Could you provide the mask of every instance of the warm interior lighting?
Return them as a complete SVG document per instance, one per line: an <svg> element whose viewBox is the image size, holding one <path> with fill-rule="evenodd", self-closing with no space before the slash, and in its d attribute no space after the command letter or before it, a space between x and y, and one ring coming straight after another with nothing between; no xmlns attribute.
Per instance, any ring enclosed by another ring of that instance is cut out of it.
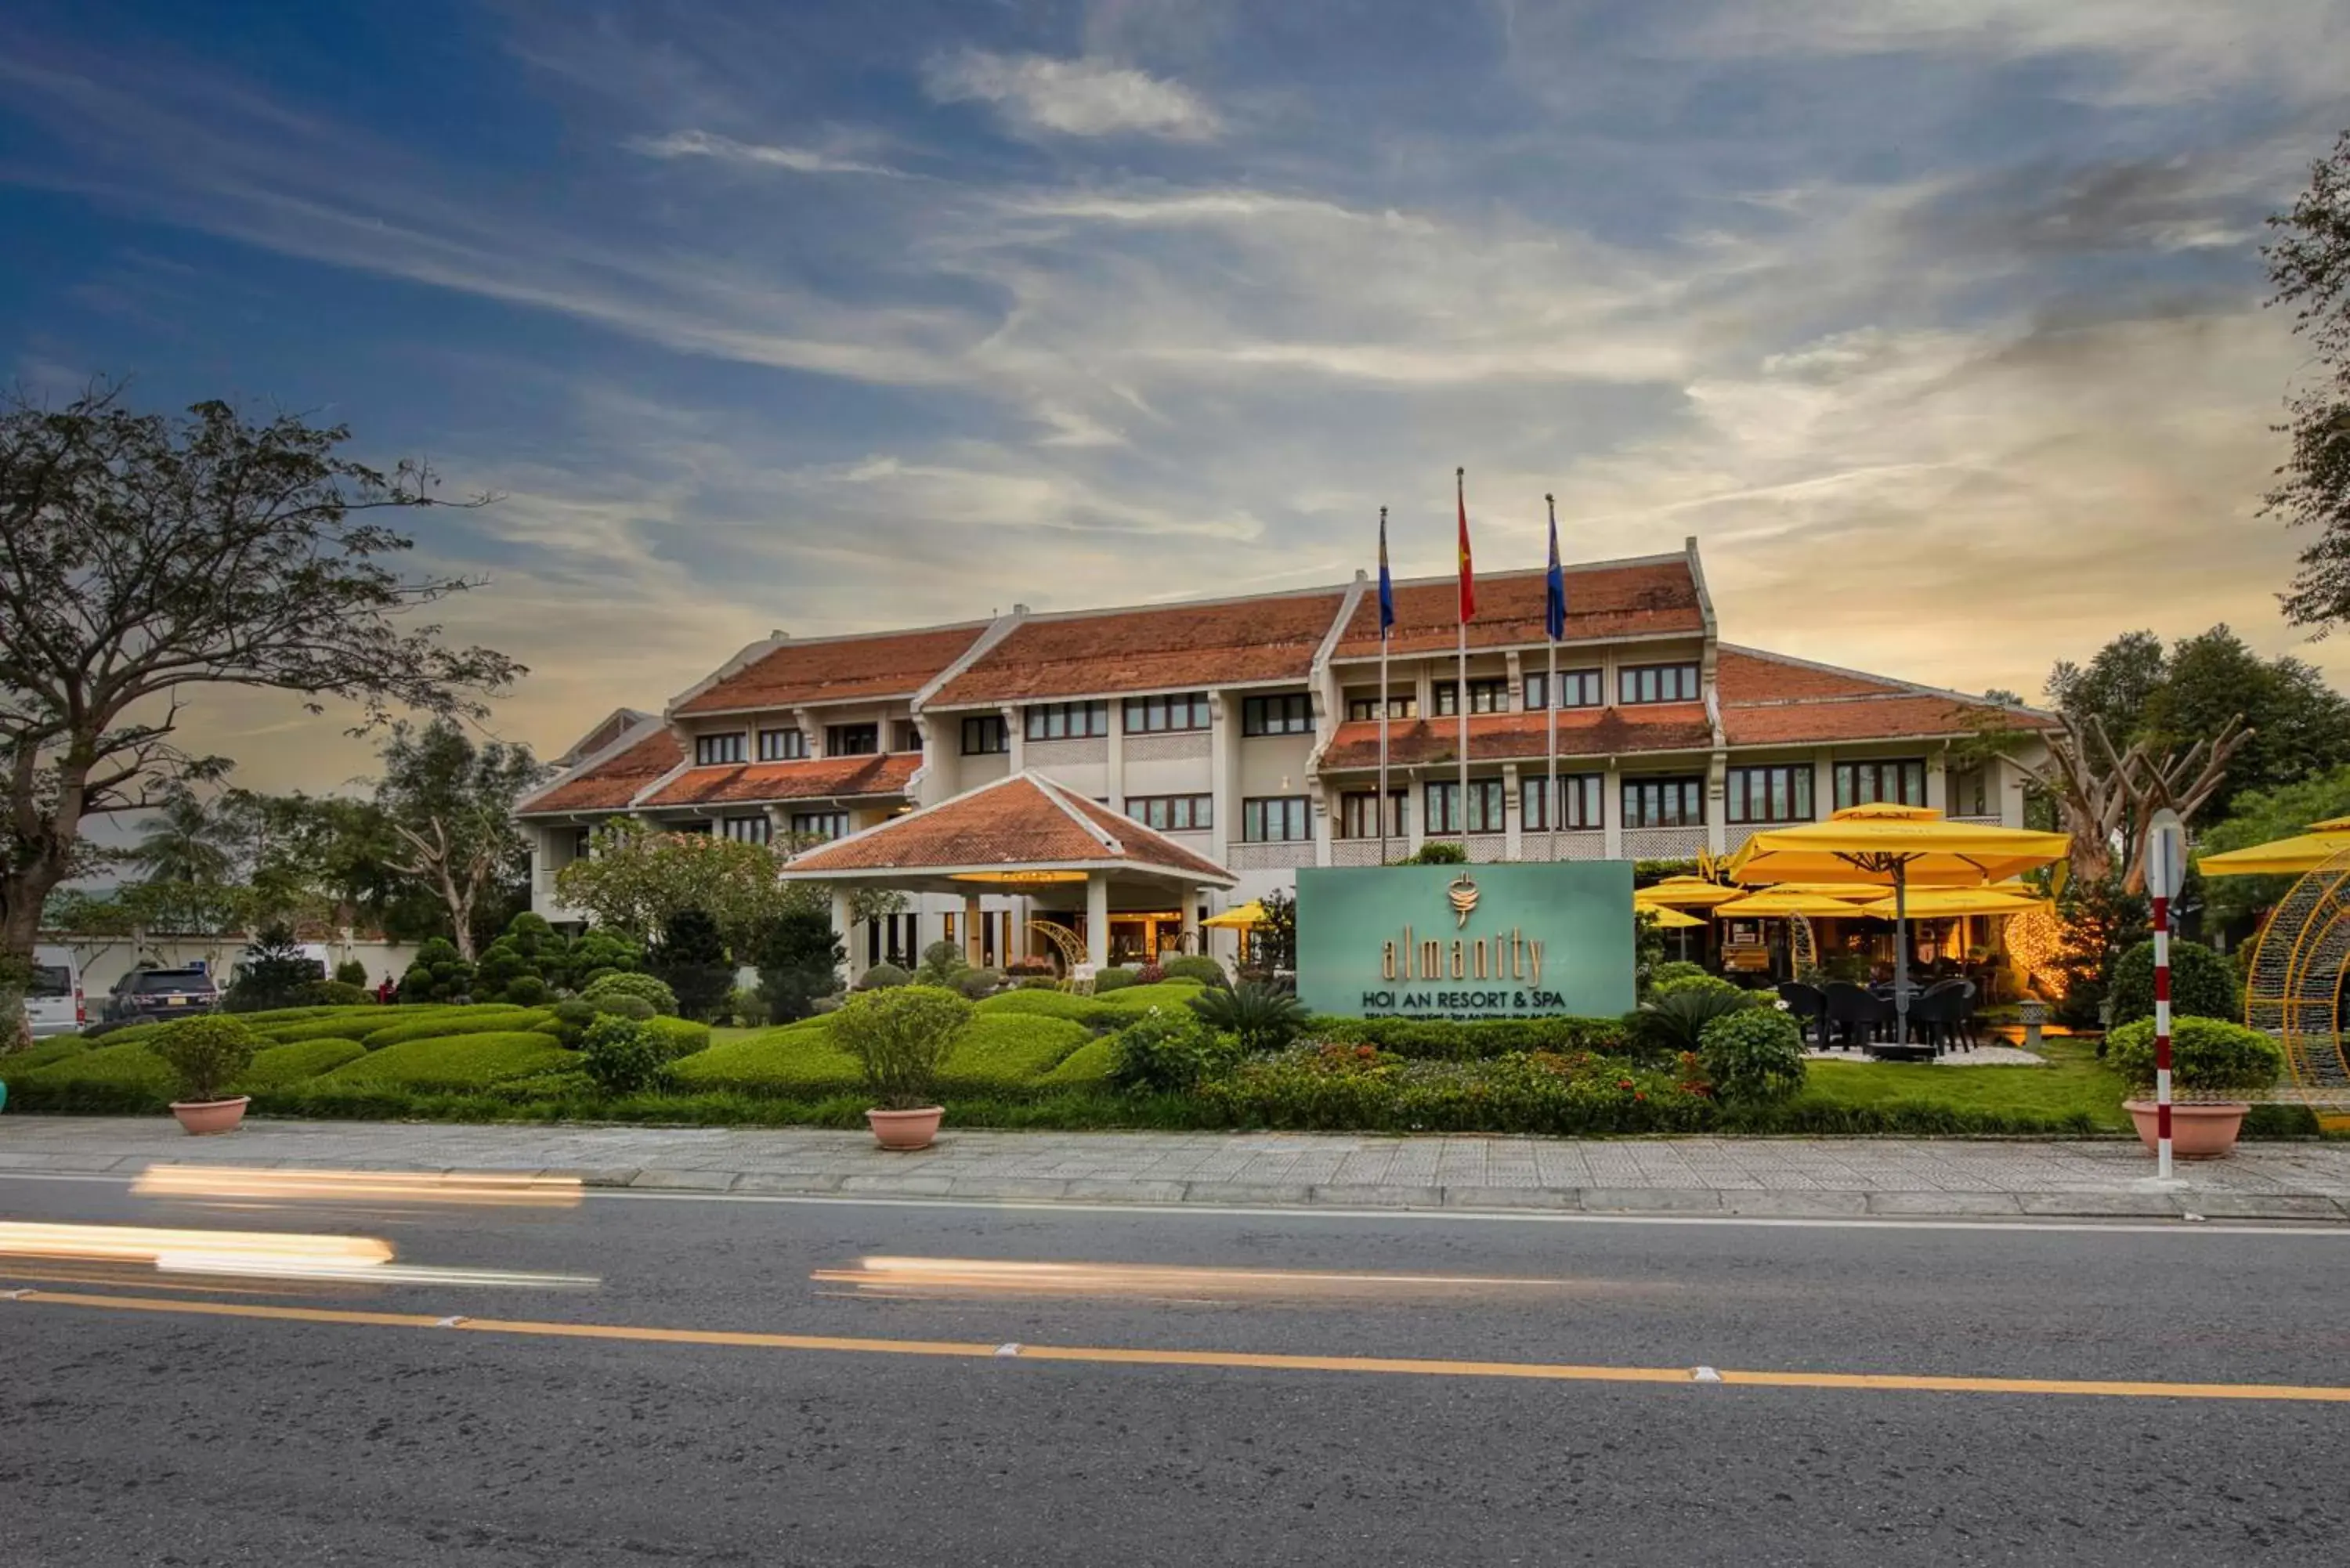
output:
<svg viewBox="0 0 2350 1568"><path fill-rule="evenodd" d="M1082 871L1066 870L1009 870L1001 872L949 873L949 880L1005 886L1029 886L1084 882L1087 874Z"/></svg>

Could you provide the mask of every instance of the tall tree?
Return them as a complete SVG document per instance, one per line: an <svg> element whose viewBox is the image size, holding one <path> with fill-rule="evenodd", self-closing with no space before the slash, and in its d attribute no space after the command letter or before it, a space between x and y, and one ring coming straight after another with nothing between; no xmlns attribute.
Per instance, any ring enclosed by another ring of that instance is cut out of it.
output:
<svg viewBox="0 0 2350 1568"><path fill-rule="evenodd" d="M480 714L484 698L522 673L515 661L486 649L449 647L437 626L408 623L414 612L473 585L458 577L400 575L384 563L411 544L376 515L433 504L429 472L406 463L389 475L340 456L349 431L288 415L250 420L222 401L200 402L178 419L131 410L118 388L99 387L56 409L15 397L0 402L0 774L6 782L0 836L0 954L30 955L45 898L90 856L81 826L92 814L151 810L172 784L217 777L224 763L187 751L176 739L182 705L192 691L221 684L299 692L316 711L328 695L358 703L363 726L387 720L395 706L438 714Z"/></svg>
<svg viewBox="0 0 2350 1568"><path fill-rule="evenodd" d="M2142 733L2147 707L2164 680L2165 650L2160 639L2148 629L2124 633L2106 644L2085 667L2062 660L2053 668L2046 685L2047 696L2059 711L2082 723L2095 718L2107 735L2125 746Z"/></svg>
<svg viewBox="0 0 2350 1568"><path fill-rule="evenodd" d="M2162 681L2145 705L2142 728L2135 738L2150 738L2160 747L2173 749L2218 734L2230 720L2241 715L2251 732L2209 803L2212 816L2224 815L2241 790L2273 788L2350 760L2350 703L2330 689L2315 668L2291 657L2265 661L2225 624L2173 644L2165 659Z"/></svg>
<svg viewBox="0 0 2350 1568"><path fill-rule="evenodd" d="M2314 379L2287 397L2285 431L2290 451L2265 501L2264 511L2317 534L2300 556L2300 568L2282 603L2294 623L2328 628L2350 618L2350 131L2344 131L2328 153L2312 163L2310 184L2290 210L2267 220L2275 236L2262 249L2275 292L2269 303L2294 306L2294 331L2311 346Z"/></svg>
<svg viewBox="0 0 2350 1568"><path fill-rule="evenodd" d="M497 889L525 883L528 875L528 846L514 819L515 803L546 774L527 746L489 740L477 744L452 719L438 718L422 726L396 722L380 754L383 769L374 801L403 847L391 866L423 883L442 902L459 953L469 964L476 958L475 913Z"/></svg>
<svg viewBox="0 0 2350 1568"><path fill-rule="evenodd" d="M175 781L164 788L155 813L138 823L139 843L123 856L150 883L225 884L236 875L239 846L239 830L217 798L201 795L184 782Z"/></svg>

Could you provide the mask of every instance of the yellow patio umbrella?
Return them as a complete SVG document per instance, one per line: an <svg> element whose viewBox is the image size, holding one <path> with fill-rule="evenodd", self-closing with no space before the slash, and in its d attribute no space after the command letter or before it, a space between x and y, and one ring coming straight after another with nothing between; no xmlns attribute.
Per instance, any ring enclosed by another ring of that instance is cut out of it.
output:
<svg viewBox="0 0 2350 1568"><path fill-rule="evenodd" d="M2350 816L2314 823L2302 835L2236 850L2196 857L2196 867L2207 877L2257 875L2299 875L2322 867L2350 846Z"/></svg>
<svg viewBox="0 0 2350 1568"><path fill-rule="evenodd" d="M1665 929L1690 929L1702 927L1707 922L1702 919L1666 906L1640 908L1636 905L1638 912L1647 914L1656 920L1659 926Z"/></svg>
<svg viewBox="0 0 2350 1568"><path fill-rule="evenodd" d="M1906 894L1906 910L1897 911L1892 897L1880 897L1860 907L1860 912L1887 919L1895 919L1898 913L1918 918L1950 919L1970 916L1996 916L2015 914L2038 907L2043 900L2031 894L1988 887L1981 888L1918 888Z"/></svg>
<svg viewBox="0 0 2350 1568"><path fill-rule="evenodd" d="M1877 888L1872 885L1861 883L1788 881L1762 885L1762 890L1770 893L1821 896L1853 903L1865 902L1876 896ZM1743 896L1756 896L1750 891Z"/></svg>
<svg viewBox="0 0 2350 1568"><path fill-rule="evenodd" d="M1950 820L1932 808L1878 804L1839 809L1828 820L1755 833L1742 849L1730 868L1733 879L1744 882L1819 881L1890 886L1897 926L1895 993L1898 1038L1906 1039L1908 1009L1907 898L1911 888L1981 888L2064 858L2071 847L2067 835Z"/></svg>
<svg viewBox="0 0 2350 1568"><path fill-rule="evenodd" d="M1716 906L1711 912L1717 918L1796 918L1854 919L1867 912L1852 899L1819 893L1789 891L1774 887Z"/></svg>
<svg viewBox="0 0 2350 1568"><path fill-rule="evenodd" d="M1260 901L1253 900L1209 918L1200 922L1204 927L1219 929L1245 929L1264 921L1264 911Z"/></svg>
<svg viewBox="0 0 2350 1568"><path fill-rule="evenodd" d="M1703 909L1741 897L1742 889L1724 886L1696 877L1684 875L1669 877L1652 885L1634 889L1635 905L1647 905L1660 909Z"/></svg>

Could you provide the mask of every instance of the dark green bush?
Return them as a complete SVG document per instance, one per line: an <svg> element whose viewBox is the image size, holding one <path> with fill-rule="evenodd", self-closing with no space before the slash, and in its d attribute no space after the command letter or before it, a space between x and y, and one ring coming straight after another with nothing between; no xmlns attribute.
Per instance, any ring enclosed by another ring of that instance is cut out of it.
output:
<svg viewBox="0 0 2350 1568"><path fill-rule="evenodd" d="M854 996L827 1022L833 1044L858 1063L864 1085L880 1109L914 1109L935 1105L938 1071L973 1017L972 1004L956 992L940 987L906 986Z"/></svg>
<svg viewBox="0 0 2350 1568"><path fill-rule="evenodd" d="M178 1098L189 1102L216 1101L227 1096L231 1085L250 1067L261 1042L249 1027L231 1016L215 1015L182 1020L167 1026L148 1048L173 1072Z"/></svg>
<svg viewBox="0 0 2350 1568"><path fill-rule="evenodd" d="M282 924L264 928L244 950L234 978L222 997L222 1007L228 1012L251 1012L292 1006L307 1000L306 988L325 979L320 962L303 954L289 928Z"/></svg>
<svg viewBox="0 0 2350 1568"><path fill-rule="evenodd" d="M563 974L558 978L551 974L546 977L574 992L580 991L607 973L633 972L640 969L643 960L642 950L634 942L603 927L591 928L568 945Z"/></svg>
<svg viewBox="0 0 2350 1568"><path fill-rule="evenodd" d="M589 1004L599 1014L611 1015L632 1021L641 1021L660 1015L651 1002L639 995L629 993L609 993L596 997Z"/></svg>
<svg viewBox="0 0 2350 1568"><path fill-rule="evenodd" d="M517 913L481 957L474 982L474 994L485 999L498 999L530 1006L544 1001L569 972L569 942L540 916L526 910Z"/></svg>
<svg viewBox="0 0 2350 1568"><path fill-rule="evenodd" d="M1002 972L991 967L962 970L952 976L951 987L967 999L976 1002L993 994L1002 984Z"/></svg>
<svg viewBox="0 0 2350 1568"><path fill-rule="evenodd" d="M474 980L474 967L461 959L452 942L435 937L423 943L400 981L397 1000L403 1004L429 1002L452 1002L470 996Z"/></svg>
<svg viewBox="0 0 2350 1568"><path fill-rule="evenodd" d="M1671 961L1655 965L1648 975L1651 987L1678 981L1694 978L1710 978L1709 972L1702 964L1686 961Z"/></svg>
<svg viewBox="0 0 2350 1568"><path fill-rule="evenodd" d="M1190 954L1171 957L1163 961L1160 966L1166 979L1191 979L1211 987L1229 986L1230 981L1221 963L1212 957L1202 954Z"/></svg>
<svg viewBox="0 0 2350 1568"><path fill-rule="evenodd" d="M1462 865L1468 863L1468 857L1463 845L1441 840L1430 840L1424 842L1419 849L1400 858L1397 863L1402 865Z"/></svg>
<svg viewBox="0 0 2350 1568"><path fill-rule="evenodd" d="M1654 1001L1686 992L1715 992L1731 993L1742 1001L1753 993L1726 979L1708 973L1700 969L1694 973L1686 972L1690 966L1666 965L1659 968L1668 970L1679 968L1682 971L1668 975L1660 973L1652 978L1647 999Z"/></svg>
<svg viewBox="0 0 2350 1568"><path fill-rule="evenodd" d="M1202 1081L1229 1070L1245 1053L1236 1035L1220 1034L1192 1011L1178 1009L1154 1009L1110 1036L1109 1082L1122 1088L1149 1092L1184 1092L1196 1088Z"/></svg>
<svg viewBox="0 0 2350 1568"><path fill-rule="evenodd" d="M2170 944L2172 1009L2174 1017L2191 1016L2241 1021L2241 1003L2234 971L2228 960L2201 943L2174 940ZM2113 1007L2112 1022L2116 1025L2153 1017L2154 944L2149 940L2134 945L2116 961L2109 993Z"/></svg>
<svg viewBox="0 0 2350 1568"><path fill-rule="evenodd" d="M592 1003L608 997L635 997L650 1004L655 1012L674 1015L680 1012L678 999L671 988L660 979L650 974L624 972L605 974L587 985L579 994Z"/></svg>
<svg viewBox="0 0 2350 1568"><path fill-rule="evenodd" d="M1761 1104L1784 1099L1801 1089L1806 1075L1802 1030L1791 1014L1773 1009L1747 1007L1710 1021L1701 1030L1698 1058L1716 1094L1726 1102Z"/></svg>
<svg viewBox="0 0 2350 1568"><path fill-rule="evenodd" d="M839 986L838 969L847 955L844 944L826 914L809 910L788 912L773 922L762 935L757 954L760 997L769 1023L787 1023L810 1015L816 998L830 994Z"/></svg>
<svg viewBox="0 0 2350 1568"><path fill-rule="evenodd" d="M1351 1044L1367 1044L1407 1059L1471 1060L1515 1053L1586 1053L1622 1055L1633 1048L1623 1021L1563 1016L1465 1022L1436 1019L1315 1017L1308 1021L1305 1033L1308 1039Z"/></svg>
<svg viewBox="0 0 2350 1568"><path fill-rule="evenodd" d="M2174 1020L2172 1034L2172 1079L2176 1089L2220 1093L2265 1089L2274 1085L2286 1068L2282 1048L2264 1033L2222 1019L2184 1015ZM2105 1039L2107 1064L2139 1091L2151 1089L2155 1082L2154 1026L2150 1018L2113 1029Z"/></svg>
<svg viewBox="0 0 2350 1568"><path fill-rule="evenodd" d="M1748 1009L1748 994L1734 986L1720 987L1692 987L1673 991L1642 1003L1630 1019L1636 1043L1659 1054L1695 1051L1700 1046L1704 1028L1716 1020Z"/></svg>
<svg viewBox="0 0 2350 1568"><path fill-rule="evenodd" d="M732 991L734 971L714 918L700 909L684 909L674 913L664 925L660 944L648 958L647 969L668 984L675 1001L672 1007L660 1010L705 1023L717 1016Z"/></svg>
<svg viewBox="0 0 2350 1568"><path fill-rule="evenodd" d="M1243 1048L1253 1052L1274 1051L1285 1045L1304 1029L1310 1016L1291 989L1254 981L1245 981L1232 989L1209 987L1190 999L1191 1010L1211 1030L1236 1035Z"/></svg>
<svg viewBox="0 0 2350 1568"><path fill-rule="evenodd" d="M356 959L347 959L337 965L332 979L338 982L361 990L369 990L369 984L366 964Z"/></svg>
<svg viewBox="0 0 2350 1568"><path fill-rule="evenodd" d="M1137 975L1132 970L1112 966L1097 969L1094 985L1095 993L1100 995L1132 987L1139 983Z"/></svg>
<svg viewBox="0 0 2350 1568"><path fill-rule="evenodd" d="M661 1085L670 1075L670 1055L662 1043L654 1037L651 1024L607 1015L598 1018L587 1030L581 1047L580 1067L596 1088L607 1095L634 1094Z"/></svg>
<svg viewBox="0 0 2350 1568"><path fill-rule="evenodd" d="M860 992L890 989L908 985L910 977L905 970L894 964L884 962L873 965L857 978L854 989Z"/></svg>
<svg viewBox="0 0 2350 1568"><path fill-rule="evenodd" d="M1573 1135L1701 1130L1711 1124L1715 1106L1701 1079L1585 1054L1515 1054L1478 1061L1405 1061L1367 1044L1325 1043L1253 1060L1199 1085L1197 1099L1229 1125L1334 1130L1521 1132Z"/></svg>
<svg viewBox="0 0 2350 1568"><path fill-rule="evenodd" d="M312 981L301 988L297 1000L303 1003L338 1008L367 1006L375 1002L375 994L365 987L337 979Z"/></svg>
<svg viewBox="0 0 2350 1568"><path fill-rule="evenodd" d="M596 1004L578 998L569 998L557 1002L550 1010L550 1021L546 1029L564 1045L577 1050L588 1028L600 1014Z"/></svg>
<svg viewBox="0 0 2350 1568"><path fill-rule="evenodd" d="M552 993L546 982L537 976L525 974L507 981L502 992L503 999L511 1003L526 1007L537 1007L547 1002Z"/></svg>
<svg viewBox="0 0 2350 1568"><path fill-rule="evenodd" d="M941 940L925 946L912 978L913 983L951 988L957 977L969 967L960 942L949 940Z"/></svg>

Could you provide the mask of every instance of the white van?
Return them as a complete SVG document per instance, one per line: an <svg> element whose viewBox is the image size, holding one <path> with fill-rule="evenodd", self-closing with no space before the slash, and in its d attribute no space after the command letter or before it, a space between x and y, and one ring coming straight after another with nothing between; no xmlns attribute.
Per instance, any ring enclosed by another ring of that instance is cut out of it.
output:
<svg viewBox="0 0 2350 1568"><path fill-rule="evenodd" d="M25 1004L33 1037L37 1039L76 1033L85 1025L86 1018L80 971L73 950L67 947L38 946L35 950L32 982Z"/></svg>

